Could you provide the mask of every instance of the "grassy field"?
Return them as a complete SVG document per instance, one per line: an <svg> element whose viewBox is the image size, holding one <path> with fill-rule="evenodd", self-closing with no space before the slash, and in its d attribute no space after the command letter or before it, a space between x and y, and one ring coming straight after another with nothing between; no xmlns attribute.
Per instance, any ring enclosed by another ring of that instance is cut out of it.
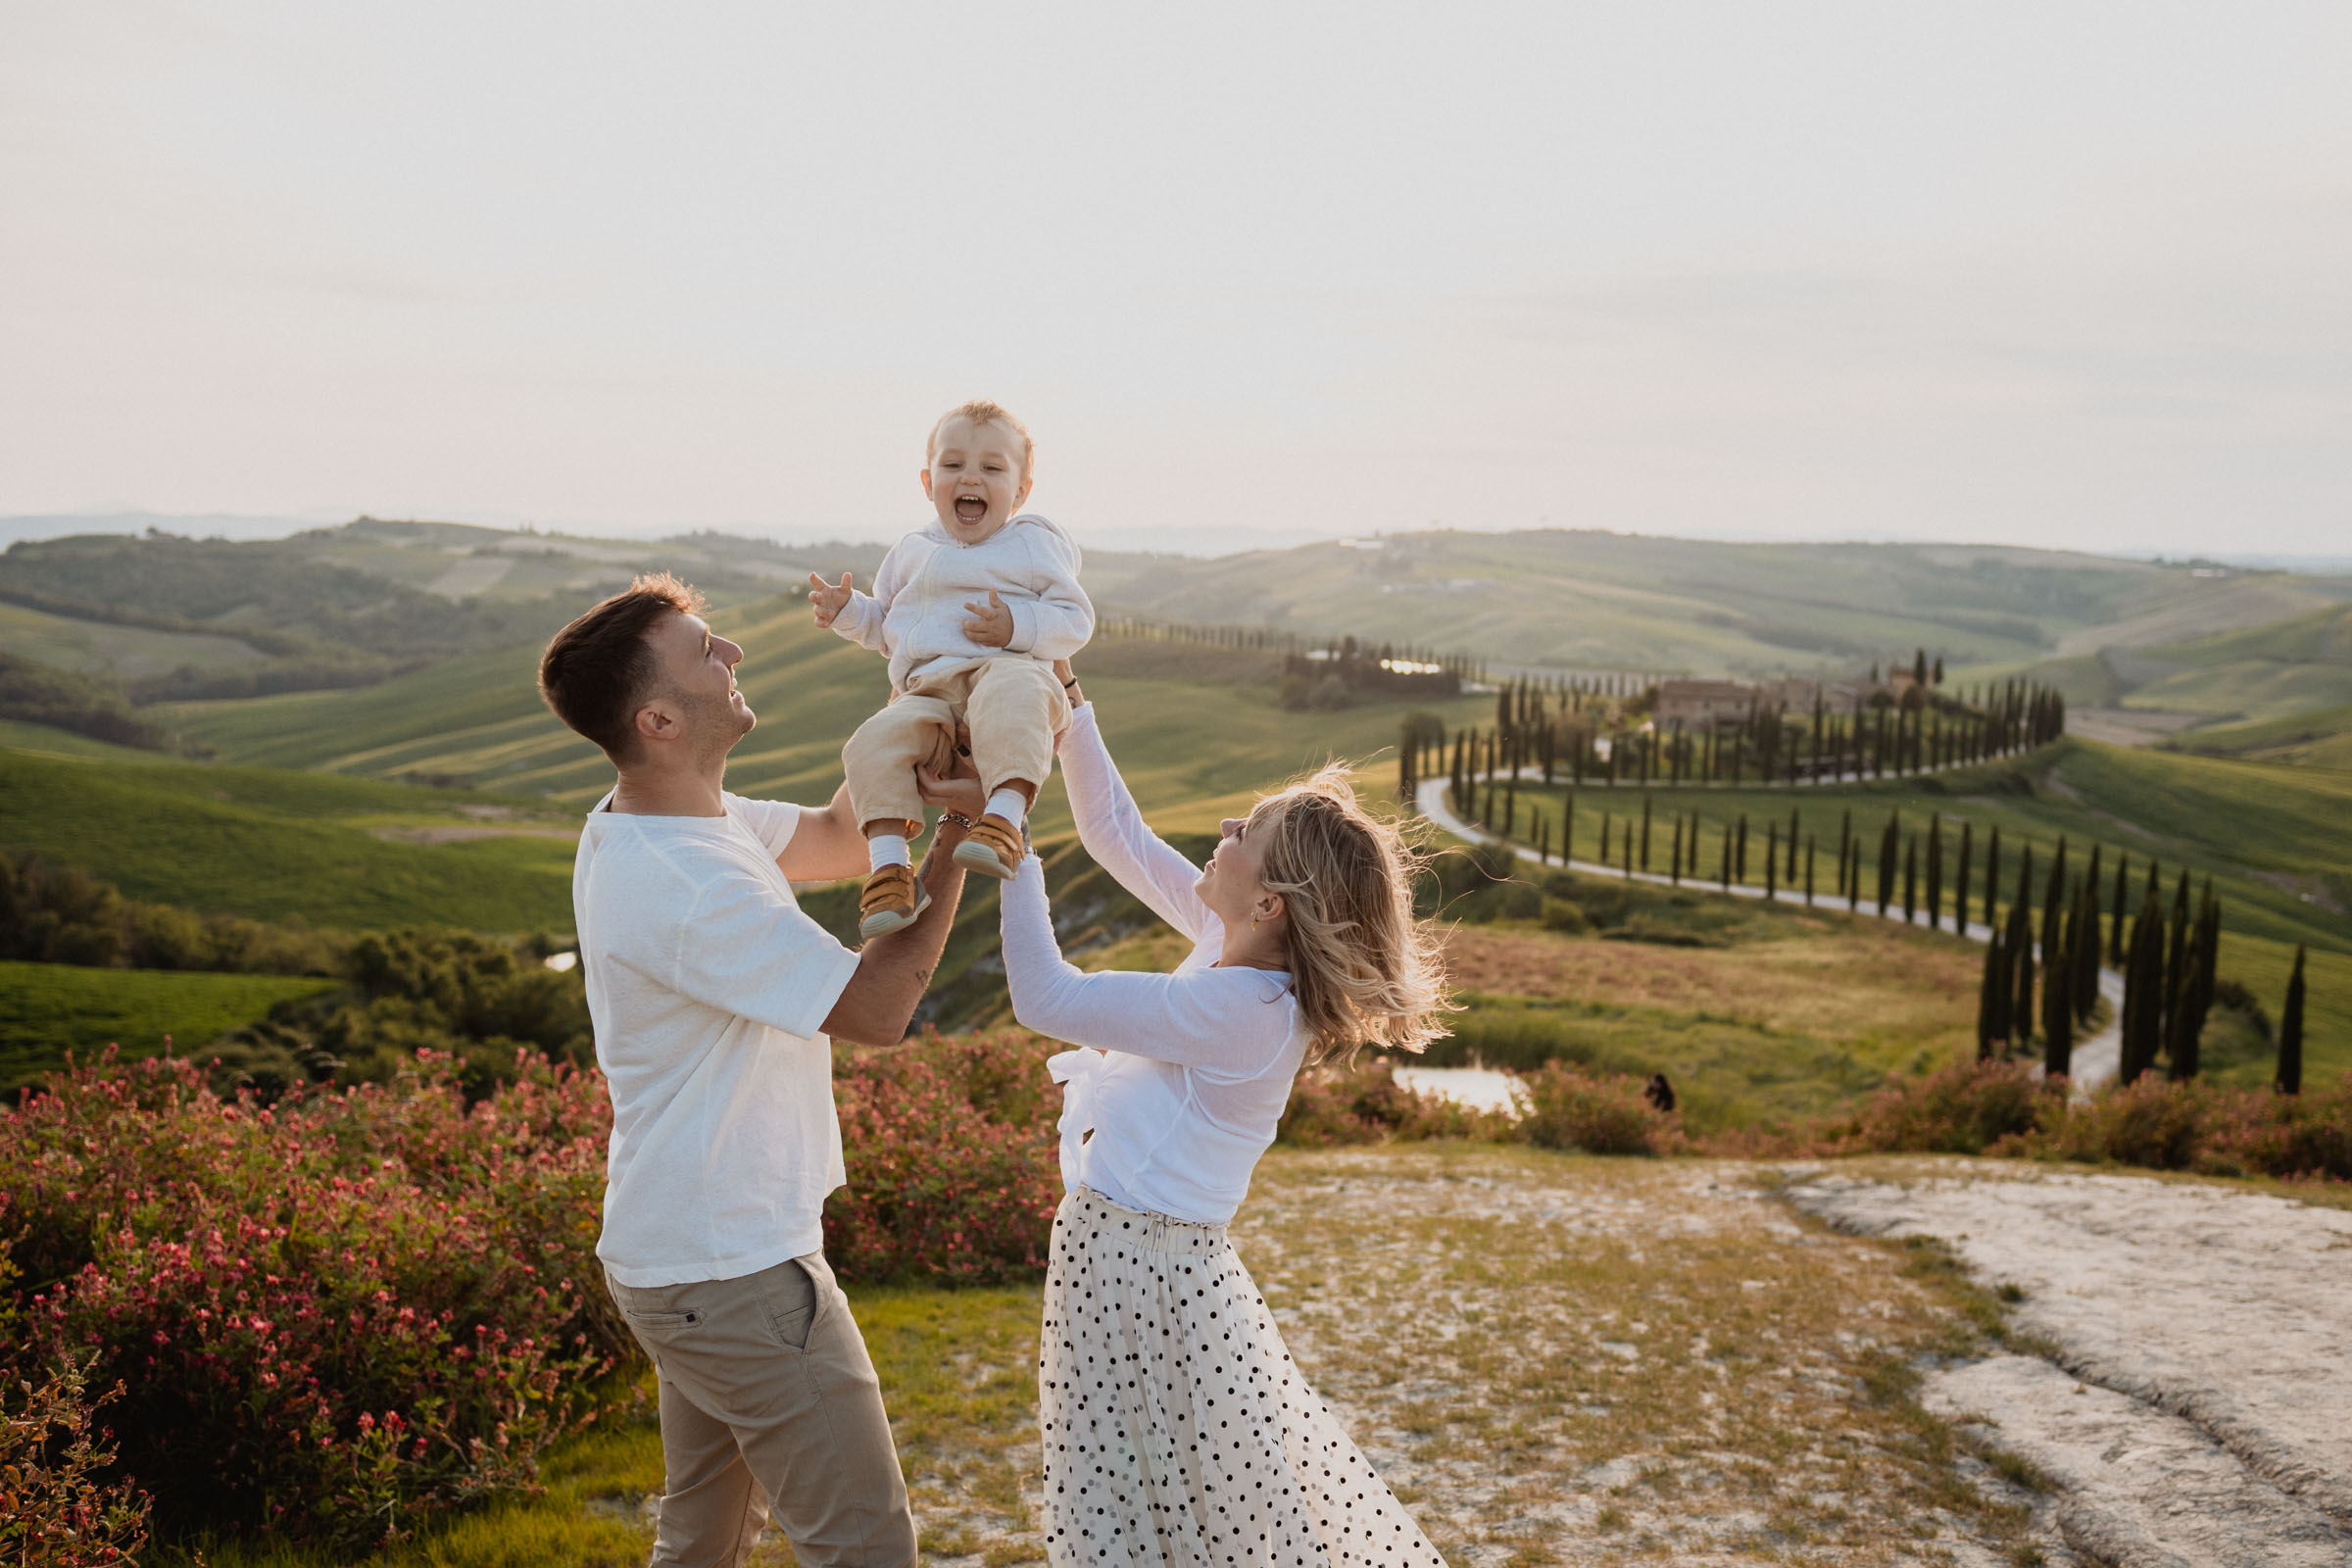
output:
<svg viewBox="0 0 2352 1568"><path fill-rule="evenodd" d="M0 751L0 849L33 853L110 880L130 897L272 920L300 918L320 926L364 928L433 922L485 930L569 929L572 843L563 816L543 817L539 803L318 774L158 761L130 768L106 760ZM498 833L445 844L402 841L436 833Z"/></svg>
<svg viewBox="0 0 2352 1568"><path fill-rule="evenodd" d="M2166 747L2198 755L2341 771L2352 770L2352 704L2267 719L2198 728L2185 734Z"/></svg>
<svg viewBox="0 0 2352 1568"><path fill-rule="evenodd" d="M233 635L193 632L173 632L111 624L54 614L12 604L0 603L0 651L77 671L108 674L126 681L186 666L208 669L244 667L261 662L268 656Z"/></svg>
<svg viewBox="0 0 2352 1568"><path fill-rule="evenodd" d="M69 1050L86 1058L110 1043L121 1045L126 1057L157 1054L169 1035L182 1054L197 1051L223 1032L263 1018L275 1004L334 987L335 981L284 976L127 970L0 961L0 1092L13 1089L50 1068Z"/></svg>
<svg viewBox="0 0 2352 1568"><path fill-rule="evenodd" d="M2315 1068L2352 1069L2352 776L2323 770L2122 749L2074 740L2019 761L1944 775L1813 790L1657 790L1652 797L1651 866L1665 870L1673 813L1697 814L1699 882L1717 881L1725 838L1745 811L1750 833L1748 883L1761 884L1765 824L1787 825L1793 808L1801 834L1820 844L1817 878L1821 891L1831 890L1841 817L1849 810L1862 850L1865 891L1875 898L1879 834L1890 811L1923 830L1932 811L1944 819L1947 857L1956 855L1959 824L1972 824L1977 856L1969 890L1971 917L1982 917L1984 844L1995 825L2003 837L2002 908L2014 891L2021 848L2030 843L2044 872L2061 834L2070 844L2070 869L2080 874L2091 844L2104 844L2110 879L2118 851L2131 857L2134 910L2151 855L2163 866L2167 902L2180 870L2212 877L2225 905L2221 971L2245 983L2276 1016L2296 943L2310 945L2309 1054ZM1597 856L1604 812L1610 817L1611 864L1620 862L1625 823L1640 819L1640 790L1589 788L1577 794L1576 852L1584 859ZM1565 791L1521 792L1522 834L1531 799L1547 818L1557 845Z"/></svg>
<svg viewBox="0 0 2352 1568"><path fill-rule="evenodd" d="M373 688L168 708L171 722L233 761L392 779L477 784L585 806L611 784L610 764L549 714L534 690L535 649L458 659ZM1377 704L1332 712L1286 712L1265 690L1104 673L1088 677L1087 687L1140 801L1156 809L1183 811L1178 827L1207 821L1251 790L1336 756L1360 758L1395 748L1402 715L1421 704ZM713 624L748 650L736 678L760 722L730 758L729 787L746 794L821 802L841 780L839 751L857 725L888 700L884 661L812 624L804 602L775 599L714 614ZM1472 697L1436 707L1452 724L1467 723L1491 710L1492 699ZM1036 825L1050 834L1068 821L1052 789Z"/></svg>
<svg viewBox="0 0 2352 1568"><path fill-rule="evenodd" d="M1523 1054L1554 1056L1615 1073L1664 1072L1676 1089L1685 1122L1698 1132L1838 1114L1898 1072L1920 1073L1973 1055L1976 994L1983 951L1957 938L1893 927L1873 919L1790 909L1709 948L1655 940L1673 935L1656 912L1644 916L1653 940L1561 935L1529 921L1458 926L1447 936L1447 963L1468 1010L1451 1019L1456 1037L1433 1047L1432 1061L1447 1065L1474 1057L1491 1065L1520 1065Z"/></svg>

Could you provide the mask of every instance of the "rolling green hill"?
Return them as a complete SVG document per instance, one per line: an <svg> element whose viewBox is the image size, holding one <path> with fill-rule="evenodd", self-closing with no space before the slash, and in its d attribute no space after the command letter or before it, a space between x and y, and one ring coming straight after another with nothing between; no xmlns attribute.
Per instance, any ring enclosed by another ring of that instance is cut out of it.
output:
<svg viewBox="0 0 2352 1568"><path fill-rule="evenodd" d="M422 922L495 930L570 929L571 830L539 803L317 774L160 761L132 767L113 761L0 751L0 846L91 871L134 898L280 921L299 918L319 926L368 928Z"/></svg>
<svg viewBox="0 0 2352 1568"><path fill-rule="evenodd" d="M2346 734L2344 718L2324 715L2352 707L2352 607L2329 604L2270 620L2175 640L2129 646L2118 643L2023 664L1961 668L1954 675L1967 680L2016 676L2057 687L2089 727L2108 726L2166 738L2162 744L2217 755L2237 755L2245 747L2214 732L2248 722L2275 719L2300 721L2300 742ZM2304 579L2321 587L2333 579Z"/></svg>
<svg viewBox="0 0 2352 1568"><path fill-rule="evenodd" d="M583 808L611 785L610 764L546 711L532 685L535 648L460 658L366 690L173 706L166 710L176 728L211 745L227 760L416 782L449 783L541 794ZM1089 675L1087 685L1140 799L1187 828L1206 825L1257 788L1334 758L1361 759L1394 749L1403 714L1421 704L1376 704L1331 712L1293 712L1277 707L1268 689L1129 675ZM743 793L817 803L840 782L839 752L852 730L888 699L884 661L813 625L805 603L778 597L714 613L714 623L748 650L737 680L760 722L730 760L729 786ZM1453 724L1490 712L1491 698L1469 697L1435 706ZM1068 819L1057 790L1049 790L1036 821L1040 833L1059 832ZM1111 668L1150 668L1149 661L1104 659Z"/></svg>
<svg viewBox="0 0 2352 1568"><path fill-rule="evenodd" d="M336 981L282 976L112 969L0 961L0 1093L6 1093L54 1069L69 1051L85 1060L110 1044L120 1044L129 1057L155 1054L168 1035L182 1054L194 1053L225 1031L263 1018L276 1004L334 988Z"/></svg>

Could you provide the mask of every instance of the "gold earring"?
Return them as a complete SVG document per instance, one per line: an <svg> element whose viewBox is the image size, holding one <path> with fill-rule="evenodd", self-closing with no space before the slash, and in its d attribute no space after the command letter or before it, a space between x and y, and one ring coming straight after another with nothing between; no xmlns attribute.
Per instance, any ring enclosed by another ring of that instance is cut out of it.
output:
<svg viewBox="0 0 2352 1568"><path fill-rule="evenodd" d="M1252 915L1250 922L1250 926L1253 930L1258 926L1258 916Z"/></svg>

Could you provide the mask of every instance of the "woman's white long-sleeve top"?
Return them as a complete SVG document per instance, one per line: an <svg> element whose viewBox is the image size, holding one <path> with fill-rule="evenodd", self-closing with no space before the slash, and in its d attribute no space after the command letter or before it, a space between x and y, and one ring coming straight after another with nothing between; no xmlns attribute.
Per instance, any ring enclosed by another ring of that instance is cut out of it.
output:
<svg viewBox="0 0 2352 1568"><path fill-rule="evenodd" d="M1004 888L1001 903L1004 961L1016 1019L1040 1034L1109 1054L1076 1057L1064 1092L1077 1121L1065 1120L1065 1176L1071 1176L1068 1145L1090 1124L1094 1135L1077 1152L1075 1177L1118 1203L1198 1223L1225 1224L1239 1208L1256 1161L1271 1143L1307 1045L1288 973L1246 967L1217 967L1223 926L1194 890L1200 871L1148 828L1109 758L1090 705L1077 709L1059 755L1081 840L1096 861L1196 946L1174 973L1081 972L1061 957L1039 861L1031 856Z"/></svg>

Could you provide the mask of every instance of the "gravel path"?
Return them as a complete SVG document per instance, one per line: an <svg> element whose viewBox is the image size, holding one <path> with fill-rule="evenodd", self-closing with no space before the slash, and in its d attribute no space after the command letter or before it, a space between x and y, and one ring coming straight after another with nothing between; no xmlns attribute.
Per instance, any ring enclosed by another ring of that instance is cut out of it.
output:
<svg viewBox="0 0 2352 1568"><path fill-rule="evenodd" d="M2352 1213L2222 1187L2123 1176L2021 1173L1924 1161L1894 1180L1817 1170L1790 1194L1800 1207L1854 1235L1942 1238L1984 1283L2022 1291L2013 1323L2048 1348L2046 1357L2007 1354L1932 1374L1927 1402L1948 1414L1973 1414L1992 1443L2032 1462L2060 1488L2054 1523L2070 1547L2112 1564L2352 1565Z"/></svg>

